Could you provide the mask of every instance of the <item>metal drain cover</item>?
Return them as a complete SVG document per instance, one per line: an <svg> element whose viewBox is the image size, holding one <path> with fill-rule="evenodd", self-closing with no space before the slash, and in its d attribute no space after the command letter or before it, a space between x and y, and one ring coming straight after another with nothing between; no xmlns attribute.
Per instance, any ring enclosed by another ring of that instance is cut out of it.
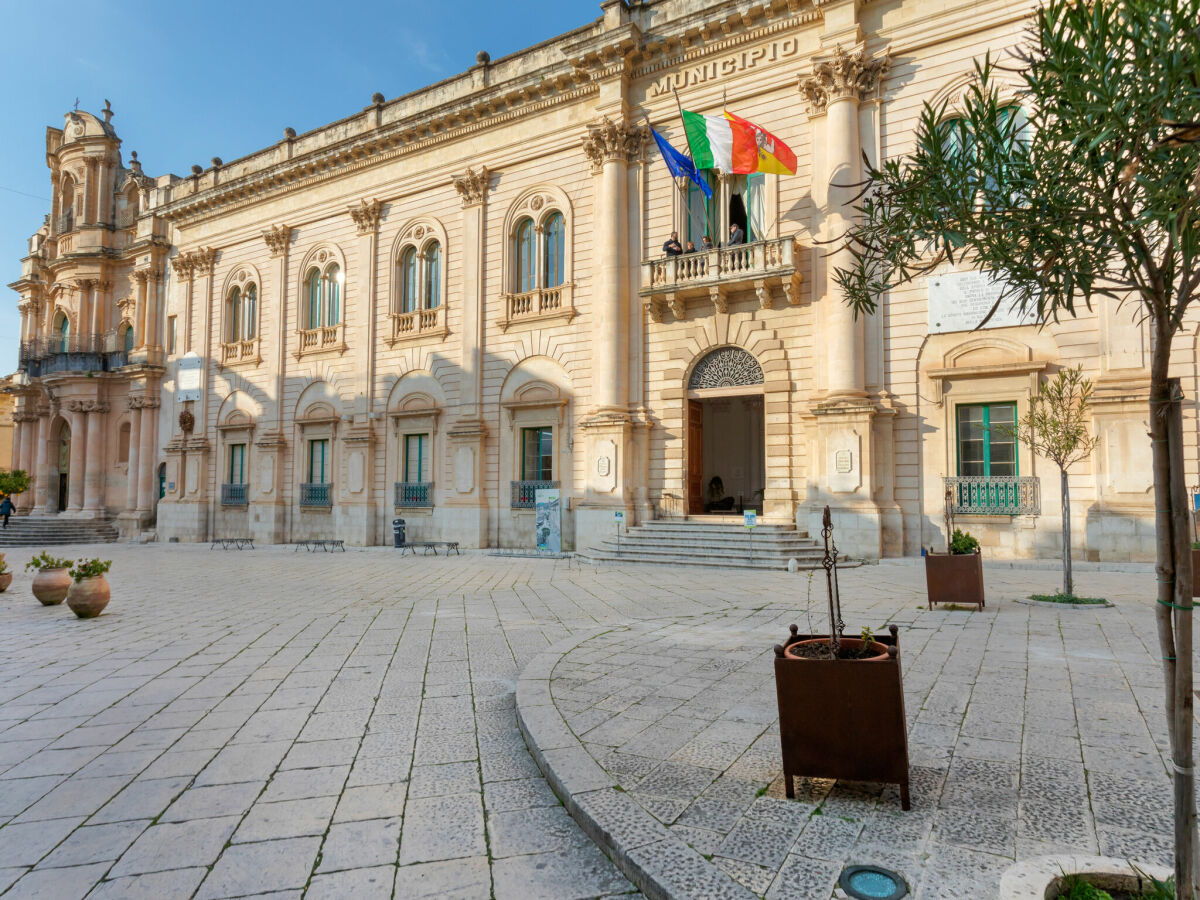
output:
<svg viewBox="0 0 1200 900"><path fill-rule="evenodd" d="M839 886L848 896L857 900L900 900L908 894L907 884L901 876L886 869L874 866L850 866L843 870L838 881Z"/></svg>

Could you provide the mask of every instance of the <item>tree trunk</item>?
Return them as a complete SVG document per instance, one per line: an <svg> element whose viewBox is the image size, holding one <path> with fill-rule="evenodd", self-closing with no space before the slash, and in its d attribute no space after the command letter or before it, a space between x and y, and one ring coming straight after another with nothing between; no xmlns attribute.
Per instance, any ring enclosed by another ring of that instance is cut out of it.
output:
<svg viewBox="0 0 1200 900"><path fill-rule="evenodd" d="M1063 593L1069 596L1074 593L1073 585L1071 530L1071 516L1068 478L1066 469L1060 466L1060 482L1062 513L1062 550L1063 572Z"/></svg>

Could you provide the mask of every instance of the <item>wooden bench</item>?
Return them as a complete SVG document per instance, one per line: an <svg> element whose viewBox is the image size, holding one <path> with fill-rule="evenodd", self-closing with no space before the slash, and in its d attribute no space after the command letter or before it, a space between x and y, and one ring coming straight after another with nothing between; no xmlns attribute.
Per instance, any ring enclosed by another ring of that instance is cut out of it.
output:
<svg viewBox="0 0 1200 900"><path fill-rule="evenodd" d="M424 555L428 555L431 553L436 556L438 547L444 547L446 555L449 555L450 550L454 551L456 555L461 555L459 548L459 542L455 541L408 541L401 546L403 556L410 548L415 556L417 547L424 549Z"/></svg>
<svg viewBox="0 0 1200 900"><path fill-rule="evenodd" d="M294 542L295 552L298 552L301 546L305 547L309 552L314 552L319 549L329 553L338 550L345 553L344 541L339 539L312 539L310 540L302 540Z"/></svg>
<svg viewBox="0 0 1200 900"><path fill-rule="evenodd" d="M210 546L210 550L216 548L219 544L223 550L227 550L232 547L238 550L249 549L254 549L253 539L248 537L234 537L230 538L214 538Z"/></svg>

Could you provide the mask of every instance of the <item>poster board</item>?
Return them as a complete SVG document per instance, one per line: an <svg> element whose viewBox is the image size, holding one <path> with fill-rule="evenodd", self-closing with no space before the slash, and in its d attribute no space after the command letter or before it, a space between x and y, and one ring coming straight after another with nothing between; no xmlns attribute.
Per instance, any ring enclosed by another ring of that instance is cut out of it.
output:
<svg viewBox="0 0 1200 900"><path fill-rule="evenodd" d="M535 540L537 551L542 552L561 553L561 506L559 489L544 488L535 490Z"/></svg>

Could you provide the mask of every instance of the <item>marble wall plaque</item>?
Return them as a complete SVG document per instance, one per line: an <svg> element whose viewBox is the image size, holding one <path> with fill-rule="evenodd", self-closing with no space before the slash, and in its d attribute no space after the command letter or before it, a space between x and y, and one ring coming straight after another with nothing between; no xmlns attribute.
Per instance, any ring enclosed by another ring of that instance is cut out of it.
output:
<svg viewBox="0 0 1200 900"><path fill-rule="evenodd" d="M957 272L933 276L927 279L929 324L930 333L941 333L971 331L978 328L1004 290L1006 284L1002 278L975 272ZM1036 323L1035 316L1011 308L1010 301L1007 297L984 327L989 329Z"/></svg>

